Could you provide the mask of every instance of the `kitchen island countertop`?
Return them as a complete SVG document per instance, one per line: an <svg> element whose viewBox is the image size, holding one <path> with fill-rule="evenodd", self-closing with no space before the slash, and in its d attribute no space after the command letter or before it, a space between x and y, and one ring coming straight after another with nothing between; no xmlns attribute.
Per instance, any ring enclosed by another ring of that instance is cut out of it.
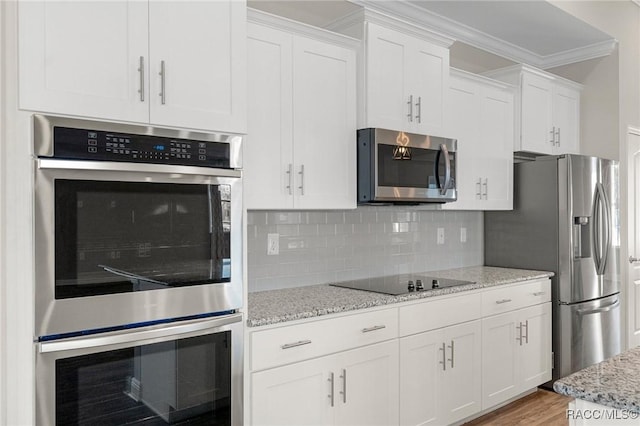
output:
<svg viewBox="0 0 640 426"><path fill-rule="evenodd" d="M332 286L327 284L248 293L248 313L247 326L257 327L336 313L368 308L479 289L518 282L551 277L553 272L479 266L470 267L438 271L428 271L429 275L458 280L473 281L475 283L396 296Z"/></svg>
<svg viewBox="0 0 640 426"><path fill-rule="evenodd" d="M599 363L579 371L559 380L554 383L554 390L558 393L605 406L623 410L628 410L635 413L640 413L640 347L636 347Z"/></svg>

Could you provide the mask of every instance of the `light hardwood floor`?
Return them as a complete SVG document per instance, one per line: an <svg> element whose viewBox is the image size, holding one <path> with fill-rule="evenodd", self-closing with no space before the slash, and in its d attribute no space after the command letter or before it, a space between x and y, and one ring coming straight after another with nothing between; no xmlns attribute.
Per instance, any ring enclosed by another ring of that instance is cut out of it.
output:
<svg viewBox="0 0 640 426"><path fill-rule="evenodd" d="M494 411L465 424L465 426L484 426L488 425L521 426L568 426L568 421L566 417L567 403L573 399L550 391L540 389L533 393Z"/></svg>

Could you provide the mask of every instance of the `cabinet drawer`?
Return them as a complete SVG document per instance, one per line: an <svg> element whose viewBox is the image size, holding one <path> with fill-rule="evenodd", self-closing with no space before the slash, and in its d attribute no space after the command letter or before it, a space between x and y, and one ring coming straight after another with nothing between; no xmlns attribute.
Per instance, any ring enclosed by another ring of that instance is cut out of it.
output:
<svg viewBox="0 0 640 426"><path fill-rule="evenodd" d="M282 327L251 333L251 369L255 371L295 362L335 352L375 343L398 337L398 318L397 309L386 309L380 311L356 314L344 317L315 321L303 324Z"/></svg>
<svg viewBox="0 0 640 426"><path fill-rule="evenodd" d="M551 301L551 288L549 279L544 279L488 291L482 293L482 312L483 316L492 315L542 303Z"/></svg>
<svg viewBox="0 0 640 426"><path fill-rule="evenodd" d="M413 305L400 308L399 317L399 328L400 336L405 336L439 328L480 318L482 313L481 308L481 294L477 293L420 303Z"/></svg>

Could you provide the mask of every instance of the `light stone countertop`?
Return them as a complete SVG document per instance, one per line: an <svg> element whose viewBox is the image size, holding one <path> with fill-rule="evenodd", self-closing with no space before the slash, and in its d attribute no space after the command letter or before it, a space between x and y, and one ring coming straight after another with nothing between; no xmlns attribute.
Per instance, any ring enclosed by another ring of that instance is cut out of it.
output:
<svg viewBox="0 0 640 426"><path fill-rule="evenodd" d="M479 266L440 271L430 271L423 273L436 277L471 281L475 283L451 287L431 290L396 296L332 286L327 284L249 293L248 298L248 313L247 326L257 327L336 313L356 310L431 297L439 296L523 281L552 277L553 272Z"/></svg>
<svg viewBox="0 0 640 426"><path fill-rule="evenodd" d="M604 361L579 371L559 380L554 383L554 390L560 394L618 409L640 413L640 347L636 347Z"/></svg>

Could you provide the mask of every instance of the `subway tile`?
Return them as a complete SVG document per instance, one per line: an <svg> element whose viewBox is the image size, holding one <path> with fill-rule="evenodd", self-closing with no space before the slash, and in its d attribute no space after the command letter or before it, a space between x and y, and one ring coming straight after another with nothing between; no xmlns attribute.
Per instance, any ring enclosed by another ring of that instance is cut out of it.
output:
<svg viewBox="0 0 640 426"><path fill-rule="evenodd" d="M248 272L249 291L254 291L326 283L335 279L344 280L363 278L394 273L409 273L457 267L481 265L483 261L483 214L479 212L427 210L393 206L364 206L352 211L304 212L248 212L247 229ZM275 232L280 233L281 255L267 256L266 251L266 234ZM445 227L445 245L436 245L436 231L438 227ZM467 243L459 242L459 230L461 226L467 227Z"/></svg>
<svg viewBox="0 0 640 426"><path fill-rule="evenodd" d="M327 213L325 212L310 212L306 213L306 223L311 224L326 224L327 222Z"/></svg>

